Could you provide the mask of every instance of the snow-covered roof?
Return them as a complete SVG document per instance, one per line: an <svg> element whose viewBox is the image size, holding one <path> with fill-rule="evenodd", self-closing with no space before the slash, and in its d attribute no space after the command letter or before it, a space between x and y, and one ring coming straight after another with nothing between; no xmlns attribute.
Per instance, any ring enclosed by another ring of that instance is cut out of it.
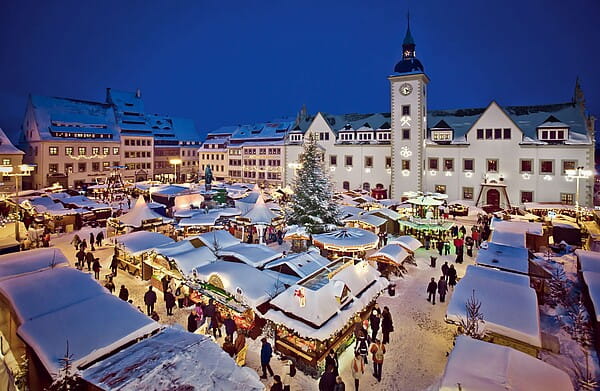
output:
<svg viewBox="0 0 600 391"><path fill-rule="evenodd" d="M594 313L596 317L596 321L600 322L600 272L592 271L587 271L583 270L582 273L584 281L587 287L588 293L591 301L594 308Z"/></svg>
<svg viewBox="0 0 600 391"><path fill-rule="evenodd" d="M464 390L479 390L494 391L517 390L538 391L555 390L572 391L573 387L569 376L563 371L551 365L515 349L470 338L461 334L456 340L455 345L449 356L440 384L439 391Z"/></svg>
<svg viewBox="0 0 600 391"><path fill-rule="evenodd" d="M514 247L526 248L526 236L525 232L521 231L505 230L497 230L492 231L489 241L493 243Z"/></svg>
<svg viewBox="0 0 600 391"><path fill-rule="evenodd" d="M368 260L379 260L382 258L386 260L391 263L401 264L404 259L410 255L404 248L398 244L394 243L389 243L391 244L386 245L367 257Z"/></svg>
<svg viewBox="0 0 600 391"><path fill-rule="evenodd" d="M251 224L256 225L270 225L272 220L278 216L269 209L269 208L265 203L263 196L260 194L257 200L252 208L247 212L243 216L243 218L249 220Z"/></svg>
<svg viewBox="0 0 600 391"><path fill-rule="evenodd" d="M19 275L42 270L48 268L53 264L56 267L68 266L68 261L62 251L56 248L41 248L27 251L8 254L0 256L0 279L10 278Z"/></svg>
<svg viewBox="0 0 600 391"><path fill-rule="evenodd" d="M236 295L238 288L243 292L239 296L249 307L256 308L266 302L283 290L283 284L269 274L263 272L253 267L242 263L219 261L196 268L194 272L198 279L209 283L210 277L214 275L218 276L223 284L223 289L231 295Z"/></svg>
<svg viewBox="0 0 600 391"><path fill-rule="evenodd" d="M481 302L481 309L485 323L485 330L517 340L537 347L541 347L540 325L538 303L536 293L530 286L530 280L528 276L496 270L491 268L468 265L464 276L458 283L450 299L446 314L447 319L458 323L461 318L466 320L466 312L465 305L475 291L476 299Z"/></svg>
<svg viewBox="0 0 600 391"><path fill-rule="evenodd" d="M142 195L140 195L133 208L129 212L118 218L118 219L124 226L128 226L137 228L141 227L144 223L146 221L157 219L161 220L164 223L170 222L171 220L156 212L152 209L148 207Z"/></svg>
<svg viewBox="0 0 600 391"><path fill-rule="evenodd" d="M353 206L347 205L343 205L339 207L339 208L342 219L343 218L347 217L360 215L360 214L365 212L365 210L361 208Z"/></svg>
<svg viewBox="0 0 600 391"><path fill-rule="evenodd" d="M206 246L213 250L227 248L239 244L240 240L236 238L227 231L225 230L214 230L210 232L207 232L197 236L198 239Z"/></svg>
<svg viewBox="0 0 600 391"><path fill-rule="evenodd" d="M184 217L179 221L178 226L181 227L185 227L206 226L210 227L215 225L216 221L221 217L219 213L205 213L204 211L196 212L190 217L185 217L180 214L176 215L176 217Z"/></svg>
<svg viewBox="0 0 600 391"><path fill-rule="evenodd" d="M407 250L413 252L423 246L423 244L417 239L412 236L408 235L404 235L393 239L388 243L391 244L397 244L403 247Z"/></svg>
<svg viewBox="0 0 600 391"><path fill-rule="evenodd" d="M396 212L390 209L386 208L382 208L378 209L374 209L370 211L365 213L367 215L377 215L384 216L389 219L394 221L399 219L402 216Z"/></svg>
<svg viewBox="0 0 600 391"><path fill-rule="evenodd" d="M278 271L282 265L286 265L288 267L300 278L304 278L330 263L330 260L320 255L318 251L313 250L299 253L293 253L279 259L270 262L264 266L265 271L268 269Z"/></svg>
<svg viewBox="0 0 600 391"><path fill-rule="evenodd" d="M326 233L313 235L314 241L322 243L325 249L330 249L334 250L339 249L358 249L363 250L375 248L378 242L378 236L372 232L358 228L345 228L335 231Z"/></svg>
<svg viewBox="0 0 600 391"><path fill-rule="evenodd" d="M157 389L184 389L226 391L231 390L248 391L263 390L264 386L260 381L256 372L249 367L240 367L215 343L207 336L187 332L175 327L167 327L156 335L145 339L93 365L80 374L85 380L103 389L123 391L131 391Z"/></svg>
<svg viewBox="0 0 600 391"><path fill-rule="evenodd" d="M310 235L307 231L306 226L291 225L289 226L288 226L286 231L284 235L284 240L290 240L298 238L302 238L309 239Z"/></svg>
<svg viewBox="0 0 600 391"><path fill-rule="evenodd" d="M424 195L419 197L410 199L405 202L416 205L431 206L438 206L442 205L444 201L440 200L440 199L429 196Z"/></svg>
<svg viewBox="0 0 600 391"><path fill-rule="evenodd" d="M488 243L487 247L480 248L475 259L476 264L502 269L503 270L516 272L524 274L528 274L529 268L529 262L528 257L529 253L526 248L508 246L495 243Z"/></svg>
<svg viewBox="0 0 600 391"><path fill-rule="evenodd" d="M556 203L547 203L531 202L527 202L523 204L526 210L537 209L575 209L575 205L571 205Z"/></svg>
<svg viewBox="0 0 600 391"><path fill-rule="evenodd" d="M243 216L250 211L254 205L258 200L261 194L260 192L256 191L252 191L247 193L242 194L244 198L236 199L235 202L235 207L241 210Z"/></svg>
<svg viewBox="0 0 600 391"><path fill-rule="evenodd" d="M52 215L63 215L79 213L78 212L79 209L68 209L64 207L64 205L58 202L54 202L52 198L44 196L38 197L33 197L26 200L21 203L25 205L29 204L37 213L46 213Z"/></svg>
<svg viewBox="0 0 600 391"><path fill-rule="evenodd" d="M177 196L178 194L189 190L189 189L190 188L181 186L173 185L165 185L159 187L155 190L151 192L152 196L156 195L170 198L171 197Z"/></svg>
<svg viewBox="0 0 600 391"><path fill-rule="evenodd" d="M99 203L81 195L76 195L78 196L74 196L58 198L61 203L66 204L70 204L74 205L78 208L83 208L91 210L98 209L108 209L111 207L107 204L103 203ZM56 193L59 194L66 194L64 193Z"/></svg>
<svg viewBox="0 0 600 391"><path fill-rule="evenodd" d="M162 234L156 232L142 231L138 231L114 237L113 239L118 243L120 248L127 252L131 255L135 256L153 249L160 246L174 243L174 240Z"/></svg>
<svg viewBox="0 0 600 391"><path fill-rule="evenodd" d="M189 276L192 271L198 267L217 261L217 258L210 248L202 245L199 247L195 246L193 240L184 239L180 241L154 248L154 252L167 257L171 260L175 262L177 266L184 276Z"/></svg>
<svg viewBox="0 0 600 391"><path fill-rule="evenodd" d="M273 260L282 256L281 252L276 251L265 245L240 243L235 245L222 248L217 252L220 257L229 257L234 258L244 263L254 267L260 267Z"/></svg>
<svg viewBox="0 0 600 391"><path fill-rule="evenodd" d="M191 207L189 206L200 207L205 198L201 194L196 192L197 193L189 193L175 196L174 207L175 210L185 210Z"/></svg>
<svg viewBox="0 0 600 391"><path fill-rule="evenodd" d="M539 236L543 236L543 224L536 222L514 221L508 221L493 219L490 225L491 230L504 231L509 231L522 233L526 233Z"/></svg>
<svg viewBox="0 0 600 391"><path fill-rule="evenodd" d="M577 249L575 253L578 259L581 271L589 271L596 272L600 273L600 254L599 252Z"/></svg>
<svg viewBox="0 0 600 391"><path fill-rule="evenodd" d="M389 284L388 280L380 276L379 272L364 260L355 265L351 262L344 264L340 261L326 267L319 273L298 282L290 287L271 301L272 308L263 317L294 330L302 337L320 340L325 340L341 329L359 312L365 309ZM304 295L305 305L301 306L298 294ZM289 317L286 313L303 320L299 320Z"/></svg>
<svg viewBox="0 0 600 391"><path fill-rule="evenodd" d="M378 227L385 224L386 220L378 216L365 214L366 215L356 215L345 218L343 221L347 223L350 222L358 222L375 227Z"/></svg>
<svg viewBox="0 0 600 391"><path fill-rule="evenodd" d="M23 155L26 153L15 147L2 129L1 127L0 129L0 155Z"/></svg>

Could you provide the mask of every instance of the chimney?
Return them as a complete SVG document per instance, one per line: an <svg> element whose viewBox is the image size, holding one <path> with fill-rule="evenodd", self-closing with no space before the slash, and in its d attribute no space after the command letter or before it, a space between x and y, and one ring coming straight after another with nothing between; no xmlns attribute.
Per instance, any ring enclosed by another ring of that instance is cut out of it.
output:
<svg viewBox="0 0 600 391"><path fill-rule="evenodd" d="M138 88L136 91L136 95L135 93L136 98L139 98L137 99L141 98L141 90Z"/></svg>

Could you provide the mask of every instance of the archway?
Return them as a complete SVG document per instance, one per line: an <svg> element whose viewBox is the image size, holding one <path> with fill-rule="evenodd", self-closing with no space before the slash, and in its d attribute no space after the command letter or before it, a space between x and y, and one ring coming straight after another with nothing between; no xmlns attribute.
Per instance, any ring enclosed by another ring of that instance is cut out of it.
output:
<svg viewBox="0 0 600 391"><path fill-rule="evenodd" d="M496 207L499 207L500 203L500 194L498 190L496 189L489 189L486 195L486 204L488 205L492 205Z"/></svg>

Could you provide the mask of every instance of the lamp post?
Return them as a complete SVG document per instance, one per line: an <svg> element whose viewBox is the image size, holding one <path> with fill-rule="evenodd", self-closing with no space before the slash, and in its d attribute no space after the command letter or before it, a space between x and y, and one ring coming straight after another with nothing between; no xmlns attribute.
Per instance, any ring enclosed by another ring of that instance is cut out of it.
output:
<svg viewBox="0 0 600 391"><path fill-rule="evenodd" d="M20 236L19 232L20 220L18 217L19 213L18 207L19 207L18 197L19 189L19 177L30 176L35 167L34 165L24 164L20 164L19 168L21 172L17 173L12 172L14 171L13 166L0 166L0 172L4 176L15 177L15 189L16 209L16 213L15 213L17 217L15 221L15 240L20 242Z"/></svg>
<svg viewBox="0 0 600 391"><path fill-rule="evenodd" d="M575 168L577 169L572 169L566 170L567 177L572 179L576 179L576 219L578 222L579 218L579 179L588 179L592 174L592 170L585 170L583 166L579 166Z"/></svg>
<svg viewBox="0 0 600 391"><path fill-rule="evenodd" d="M175 184L177 181L177 167L178 163L180 165L182 164L182 160L178 158L174 158L176 159L170 159L169 162L170 164L174 165L174 172Z"/></svg>

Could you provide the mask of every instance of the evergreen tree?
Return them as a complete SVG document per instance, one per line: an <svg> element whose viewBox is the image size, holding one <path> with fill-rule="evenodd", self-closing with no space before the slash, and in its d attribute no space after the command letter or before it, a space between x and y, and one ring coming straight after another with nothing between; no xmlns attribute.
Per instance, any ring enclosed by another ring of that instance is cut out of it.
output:
<svg viewBox="0 0 600 391"><path fill-rule="evenodd" d="M299 157L300 168L297 169L295 178L292 187L294 192L291 203L286 211L286 218L288 226L294 224L304 226L312 233L321 231L326 224L338 225L339 213L338 205L333 200L333 188L329 178L325 172L323 160L323 152L319 149L314 135L310 134L305 141L304 150Z"/></svg>
<svg viewBox="0 0 600 391"><path fill-rule="evenodd" d="M85 386L83 381L77 370L72 368L73 355L69 353L69 345L67 340L66 355L59 360L62 365L59 372L50 386L46 391L74 391L83 389Z"/></svg>
<svg viewBox="0 0 600 391"><path fill-rule="evenodd" d="M475 290L473 290L472 295L465 304L466 314L466 320L460 317L459 328L462 329L462 333L475 339L483 339L486 334L483 326L485 322L483 314L481 310L481 301L478 300L475 295Z"/></svg>

